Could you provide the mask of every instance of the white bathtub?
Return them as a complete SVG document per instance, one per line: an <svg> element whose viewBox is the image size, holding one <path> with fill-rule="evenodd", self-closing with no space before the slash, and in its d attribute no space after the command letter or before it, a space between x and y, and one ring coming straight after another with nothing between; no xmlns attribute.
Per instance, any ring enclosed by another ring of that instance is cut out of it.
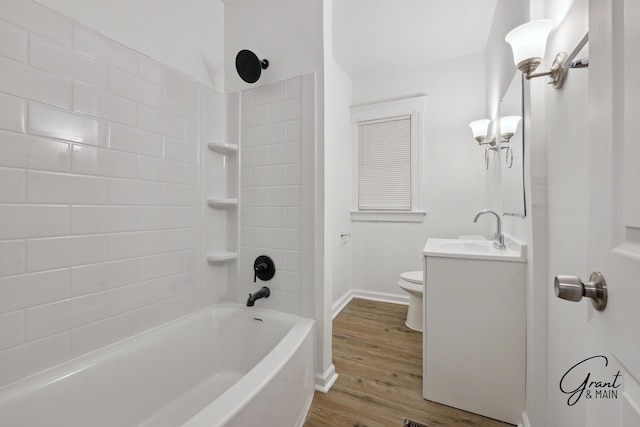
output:
<svg viewBox="0 0 640 427"><path fill-rule="evenodd" d="M45 426L103 426L107 427L140 426L149 427L178 426L272 426L276 427L301 426L311 403L314 387L314 321L257 307L247 307L232 303L220 303L72 361L0 388L0 426L24 427Z"/></svg>

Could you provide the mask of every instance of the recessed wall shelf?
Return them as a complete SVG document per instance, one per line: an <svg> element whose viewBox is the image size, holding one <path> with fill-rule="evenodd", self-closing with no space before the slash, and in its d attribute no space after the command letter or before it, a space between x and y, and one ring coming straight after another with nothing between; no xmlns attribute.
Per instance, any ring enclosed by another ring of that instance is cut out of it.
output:
<svg viewBox="0 0 640 427"><path fill-rule="evenodd" d="M207 261L210 263L222 263L230 261L237 259L237 252L230 252L223 251L219 252L214 252L207 255Z"/></svg>
<svg viewBox="0 0 640 427"><path fill-rule="evenodd" d="M218 209L225 209L232 208L237 206L238 200L237 198L211 198L207 200L208 206Z"/></svg>
<svg viewBox="0 0 640 427"><path fill-rule="evenodd" d="M238 145L236 144L225 143L215 142L208 142L207 147L212 151L227 155L235 155L238 150Z"/></svg>

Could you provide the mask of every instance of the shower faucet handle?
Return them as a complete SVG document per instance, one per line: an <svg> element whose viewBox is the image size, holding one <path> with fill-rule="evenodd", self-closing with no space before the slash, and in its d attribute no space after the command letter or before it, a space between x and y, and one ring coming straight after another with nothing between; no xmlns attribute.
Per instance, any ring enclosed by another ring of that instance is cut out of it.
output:
<svg viewBox="0 0 640 427"><path fill-rule="evenodd" d="M260 255L262 256L258 256L254 262L254 283L258 279L265 281L272 279L275 274L275 265L273 261L270 257L265 255Z"/></svg>
<svg viewBox="0 0 640 427"><path fill-rule="evenodd" d="M255 265L254 266L254 277L253 282L255 283L259 272L261 273L266 270L268 269L268 267L266 263L262 262Z"/></svg>

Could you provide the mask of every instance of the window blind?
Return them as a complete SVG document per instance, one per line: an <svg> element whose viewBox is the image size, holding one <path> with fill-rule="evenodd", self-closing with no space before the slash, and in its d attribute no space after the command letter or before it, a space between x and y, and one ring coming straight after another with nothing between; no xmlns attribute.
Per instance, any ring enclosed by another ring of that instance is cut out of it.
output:
<svg viewBox="0 0 640 427"><path fill-rule="evenodd" d="M367 122L358 123L358 210L411 210L411 116L406 116L398 117Z"/></svg>

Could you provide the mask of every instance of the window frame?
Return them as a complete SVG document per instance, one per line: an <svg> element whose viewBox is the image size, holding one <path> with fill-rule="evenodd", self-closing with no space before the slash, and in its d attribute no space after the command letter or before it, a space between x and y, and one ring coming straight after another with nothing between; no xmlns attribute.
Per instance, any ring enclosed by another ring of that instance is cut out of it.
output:
<svg viewBox="0 0 640 427"><path fill-rule="evenodd" d="M423 164L422 149L424 138L424 116L426 100L426 95L412 97L356 106L351 108L353 134L352 138L354 175L353 186L353 193L351 217L351 221L384 222L422 222L426 213L423 207L423 201L421 196L422 168ZM370 210L359 210L358 205L359 180L358 128L358 124L380 120L385 120L401 116L409 116L411 120L411 210L386 210L382 211Z"/></svg>

